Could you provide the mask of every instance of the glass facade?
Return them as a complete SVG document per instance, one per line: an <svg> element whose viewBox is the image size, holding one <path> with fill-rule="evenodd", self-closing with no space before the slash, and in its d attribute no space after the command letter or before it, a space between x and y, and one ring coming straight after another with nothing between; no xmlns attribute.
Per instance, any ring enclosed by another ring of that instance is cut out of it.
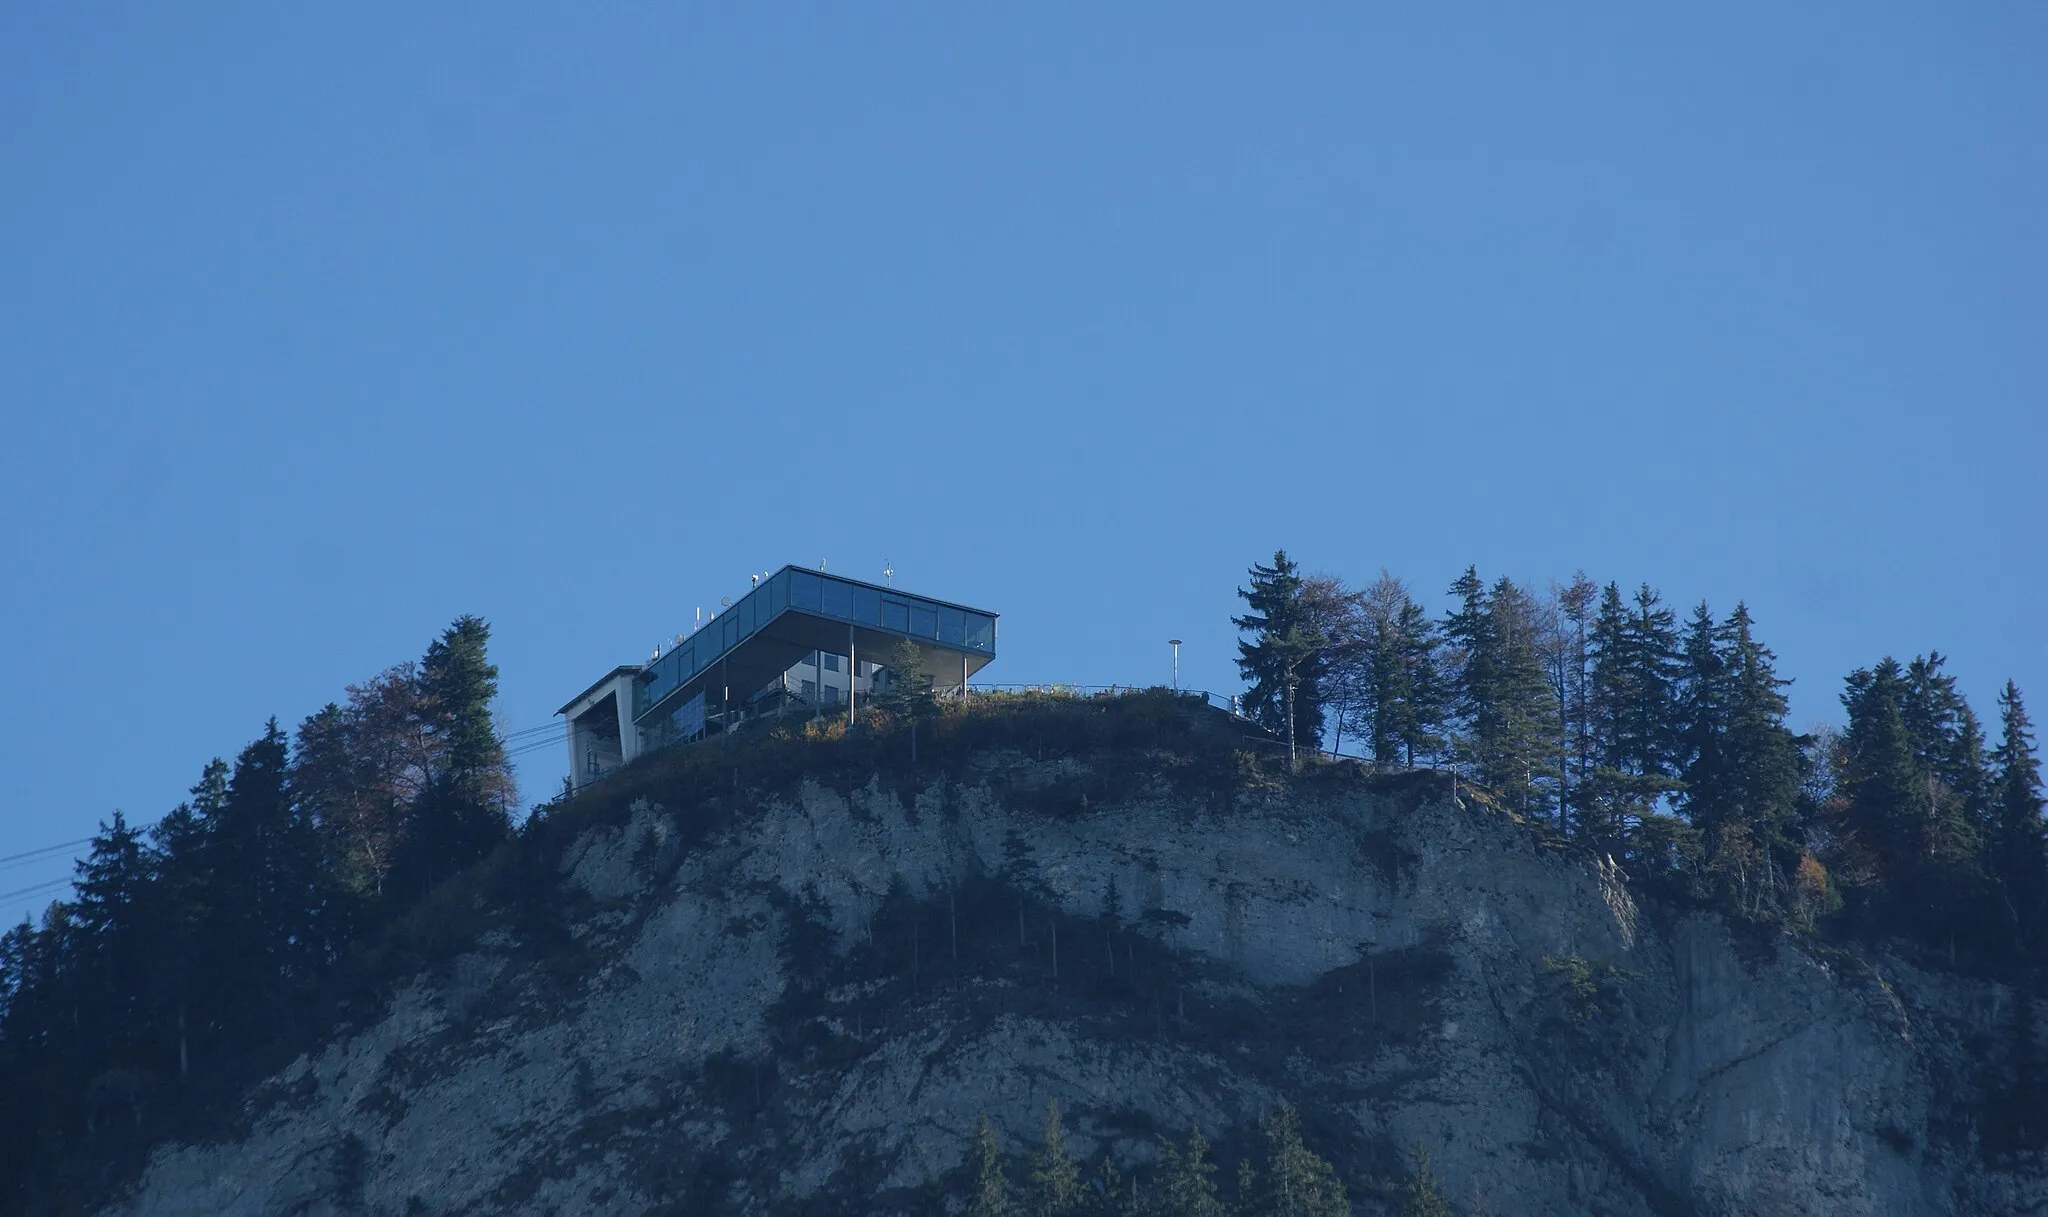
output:
<svg viewBox="0 0 2048 1217"><path fill-rule="evenodd" d="M993 657L996 641L995 616L821 573L785 567L649 666L635 686L633 711L636 718L786 611L793 610L929 641L948 647Z"/></svg>

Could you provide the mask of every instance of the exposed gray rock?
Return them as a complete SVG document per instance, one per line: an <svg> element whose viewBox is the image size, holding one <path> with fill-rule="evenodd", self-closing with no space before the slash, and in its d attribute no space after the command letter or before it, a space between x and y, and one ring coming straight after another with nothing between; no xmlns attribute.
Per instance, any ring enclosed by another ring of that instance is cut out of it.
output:
<svg viewBox="0 0 2048 1217"><path fill-rule="evenodd" d="M1742 945L1712 916L1657 917L1611 869L1544 846L1524 828L1426 783L1315 782L1239 795L1227 809L1156 794L1052 815L1032 795L1075 776L1077 763L986 757L973 784L935 782L906 799L879 782L845 793L811 783L686 850L678 816L642 801L621 827L589 829L563 858L557 891L583 971L565 1000L551 960L502 932L396 994L379 1020L296 1062L252 1096L247 1134L227 1143L162 1148L118 1214L908 1211L928 1202L986 1111L1013 1146L1029 1143L1046 1097L1060 1098L1080 1153L1110 1144L1129 1162L1153 1153L1142 1124L1231 1140L1283 1097L1296 1103L1355 1184L1395 1171L1405 1147L1426 1143L1452 1192L1498 1214L2012 1214L2048 1212L2048 1184L2036 1163L1993 1170L1976 1151L1968 1126L1982 1043L2015 1024L2012 992L1877 959L1780 942Z"/></svg>

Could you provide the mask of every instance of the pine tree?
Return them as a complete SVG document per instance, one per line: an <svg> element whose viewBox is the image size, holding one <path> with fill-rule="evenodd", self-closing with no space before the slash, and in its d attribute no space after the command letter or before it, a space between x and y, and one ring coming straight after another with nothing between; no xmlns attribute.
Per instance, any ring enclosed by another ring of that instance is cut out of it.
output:
<svg viewBox="0 0 2048 1217"><path fill-rule="evenodd" d="M1223 1217L1224 1210L1212 1177L1216 1170L1215 1164L1207 1158L1208 1144L1199 1130L1193 1130L1184 1146L1168 1141L1162 1141L1158 1210L1173 1217Z"/></svg>
<svg viewBox="0 0 2048 1217"><path fill-rule="evenodd" d="M1320 633L1306 595L1305 578L1283 549L1275 552L1273 565L1250 567L1251 587L1238 589L1238 595L1247 601L1248 613L1231 619L1234 627L1253 636L1249 641L1240 640L1238 666L1249 686L1242 703L1248 717L1287 738L1291 722L1294 745L1312 750L1320 747L1324 732L1324 699L1322 685L1326 670L1325 639Z"/></svg>
<svg viewBox="0 0 2048 1217"><path fill-rule="evenodd" d="M1057 1100L1048 1098L1041 1142L1032 1155L1028 1178L1026 1208L1031 1217L1063 1217L1076 1211L1079 1205L1081 1190L1078 1168L1069 1151Z"/></svg>
<svg viewBox="0 0 2048 1217"><path fill-rule="evenodd" d="M1255 1212L1264 1217L1348 1217L1350 1208L1346 1191L1330 1164L1305 1146L1302 1139L1298 1113L1284 1102L1263 1121L1262 1133L1265 1145L1265 1169L1256 1176L1256 1189L1247 1195L1241 1187L1239 1203L1248 1212Z"/></svg>
<svg viewBox="0 0 2048 1217"><path fill-rule="evenodd" d="M1990 756L1995 774L1991 796L1995 827L1996 852L1990 868L1998 877L2017 952L2023 954L2038 943L2048 914L2048 840L2044 840L2042 779L2032 726L2016 684L2009 679L1999 697L2001 739Z"/></svg>
<svg viewBox="0 0 2048 1217"><path fill-rule="evenodd" d="M968 1217L1009 1217L1012 1211L997 1133L985 1113L980 1119L975 1138L974 1149L976 1175L973 1194L967 1209Z"/></svg>

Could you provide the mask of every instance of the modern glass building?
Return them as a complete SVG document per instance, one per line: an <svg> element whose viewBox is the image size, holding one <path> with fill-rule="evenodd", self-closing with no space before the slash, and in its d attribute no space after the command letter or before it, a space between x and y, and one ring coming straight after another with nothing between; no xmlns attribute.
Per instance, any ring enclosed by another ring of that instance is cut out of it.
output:
<svg viewBox="0 0 2048 1217"><path fill-rule="evenodd" d="M858 673L906 639L916 644L924 670L941 690L965 687L969 679L996 656L997 614L828 573L789 566L760 579L748 594L641 668L618 668L560 711L570 720L571 772L578 782L609 767L613 739L620 764L644 749L732 728L771 701L779 712L790 698L785 673L821 654L846 657L850 713Z"/></svg>

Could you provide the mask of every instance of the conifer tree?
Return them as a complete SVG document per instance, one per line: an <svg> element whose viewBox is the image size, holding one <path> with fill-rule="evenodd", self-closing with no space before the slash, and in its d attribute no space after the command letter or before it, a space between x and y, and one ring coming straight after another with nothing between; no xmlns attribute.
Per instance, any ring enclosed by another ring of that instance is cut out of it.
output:
<svg viewBox="0 0 2048 1217"><path fill-rule="evenodd" d="M272 718L262 735L238 755L217 811L210 818L207 847L212 895L200 936L201 974L214 984L215 1018L230 1031L284 1015L286 998L295 985L309 977L319 962L319 854L317 840L293 804L287 782L289 751L286 736Z"/></svg>
<svg viewBox="0 0 2048 1217"><path fill-rule="evenodd" d="M419 715L432 751L431 766L422 791L410 810L392 868L403 890L414 897L488 854L510 836L510 809L516 797L508 762L490 708L497 691L498 668L488 660L489 627L481 618L466 616L457 619L429 648L419 668Z"/></svg>
<svg viewBox="0 0 2048 1217"><path fill-rule="evenodd" d="M1551 631L1546 653L1557 710L1559 738L1556 766L1558 773L1558 824L1561 832L1571 835L1591 768L1589 627L1593 605L1600 589L1583 571L1577 571L1569 584L1559 587L1553 585Z"/></svg>
<svg viewBox="0 0 2048 1217"><path fill-rule="evenodd" d="M1242 702L1246 716L1287 738L1291 721L1293 743L1305 749L1319 749L1324 732L1324 698L1322 685L1327 669L1326 645L1306 594L1306 579L1283 549L1275 553L1272 567L1255 564L1249 571L1251 587L1238 589L1238 595L1247 601L1248 612L1231 620L1236 629L1253 635L1249 641L1240 640L1238 666L1249 687Z"/></svg>
<svg viewBox="0 0 2048 1217"><path fill-rule="evenodd" d="M1613 844L1626 834L1629 818L1650 815L1660 798L1680 788L1671 766L1678 749L1676 686L1681 673L1675 618L1647 584L1638 589L1632 605L1624 604L1616 584L1605 586L1592 626L1588 711L1595 767L1589 787L1589 828L1594 837Z"/></svg>
<svg viewBox="0 0 2048 1217"><path fill-rule="evenodd" d="M978 1125L973 1149L976 1173L973 1193L967 1208L968 1217L1010 1217L1012 1209L997 1135L990 1119L984 1113Z"/></svg>
<svg viewBox="0 0 2048 1217"><path fill-rule="evenodd" d="M1454 1211L1434 1172L1431 1157L1426 1147L1419 1143L1412 1150L1413 1171L1401 1211L1401 1217L1453 1217Z"/></svg>
<svg viewBox="0 0 2048 1217"><path fill-rule="evenodd" d="M102 822L86 857L75 864L74 927L78 934L81 1049L99 1061L137 1066L136 1053L148 1030L149 971L155 945L148 898L149 871L142 837L117 810L110 823Z"/></svg>
<svg viewBox="0 0 2048 1217"><path fill-rule="evenodd" d="M1837 784L1850 855L1861 857L1866 892L1862 910L1894 928L1953 943L1959 917L1971 906L1976 850L1964 799L1943 781L1938 770L1968 752L1959 737L1973 722L1940 705L1947 698L1937 681L1939 662L1916 661L1917 674L1888 657L1873 667L1850 674L1843 697L1849 720L1843 739Z"/></svg>
<svg viewBox="0 0 2048 1217"><path fill-rule="evenodd" d="M1273 1217L1347 1217L1350 1208L1346 1191L1328 1162L1307 1148L1302 1139L1299 1117L1293 1106L1283 1103L1264 1120L1262 1130L1265 1147L1265 1169L1255 1176L1256 1187L1248 1194L1241 1188L1239 1200L1245 1211Z"/></svg>
<svg viewBox="0 0 2048 1217"><path fill-rule="evenodd" d="M1725 690L1721 697L1722 729L1717 774L1710 780L1724 820L1742 823L1772 850L1788 851L1795 832L1800 783L1799 740L1784 724L1790 707L1782 691L1792 682L1776 676L1774 654L1754 637L1752 620L1745 604L1740 603L1716 631L1717 665Z"/></svg>
<svg viewBox="0 0 2048 1217"><path fill-rule="evenodd" d="M1069 1151L1057 1100L1048 1098L1041 1141L1033 1153L1029 1169L1026 1208L1031 1217L1063 1217L1078 1210L1081 1192L1078 1168Z"/></svg>
<svg viewBox="0 0 2048 1217"><path fill-rule="evenodd" d="M908 639L901 639L885 653L882 663L888 674L886 685L869 703L910 725L911 760L916 763L918 732L921 724L938 715L938 705L933 678L925 671L922 653L916 643Z"/></svg>
<svg viewBox="0 0 2048 1217"><path fill-rule="evenodd" d="M1696 606L1686 626L1682 649L1684 668L1678 691L1677 767L1685 788L1680 801L1688 816L1710 842L1715 838L1719 817L1728 800L1725 786L1730 775L1726 755L1728 677L1714 619L1705 601Z"/></svg>
<svg viewBox="0 0 2048 1217"><path fill-rule="evenodd" d="M2048 840L2044 840L2042 779L2032 726L2016 684L2009 679L1999 697L2001 737L1991 756L1994 774L1992 794L1996 849L1993 867L2000 884L2017 951L2023 953L2039 942L2048 913Z"/></svg>
<svg viewBox="0 0 2048 1217"><path fill-rule="evenodd" d="M1440 747L1443 715L1441 680L1436 668L1437 641L1433 624L1399 579L1385 572L1364 594L1363 612L1359 622L1356 666L1360 688L1356 703L1361 712L1354 726L1366 737L1367 750L1377 766L1415 766L1418 757L1429 757Z"/></svg>
<svg viewBox="0 0 2048 1217"><path fill-rule="evenodd" d="M1223 1217L1224 1210L1213 1179L1217 1167L1208 1158L1208 1144L1199 1129L1191 1131L1185 1145L1177 1145L1170 1140L1162 1142L1159 1182L1159 1210L1174 1217Z"/></svg>

